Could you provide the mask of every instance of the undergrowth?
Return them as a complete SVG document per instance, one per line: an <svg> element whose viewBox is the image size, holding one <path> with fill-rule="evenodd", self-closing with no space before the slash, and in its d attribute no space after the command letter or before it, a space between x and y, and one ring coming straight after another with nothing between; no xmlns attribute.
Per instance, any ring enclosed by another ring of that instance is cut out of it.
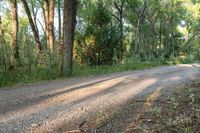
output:
<svg viewBox="0 0 200 133"><path fill-rule="evenodd" d="M66 76L62 77L60 75L60 69L57 67L48 68L42 67L35 67L31 66L33 67L27 67L19 68L16 70L12 70L8 72L1 72L0 70L0 87L16 85L16 84L31 83L42 81L58 79L63 79L70 78ZM123 64L108 65L100 66L83 66L77 65L75 64L73 68L73 73L72 77L82 77L94 75L106 74L115 72L119 72L131 70L147 69L148 68L155 67L159 66L166 65L166 63L158 62L127 62Z"/></svg>
<svg viewBox="0 0 200 133"><path fill-rule="evenodd" d="M182 88L176 91L173 95L169 96L168 97L165 101L156 101L150 109L145 112L146 113L141 116L142 120L140 118L132 125L138 127L138 125L145 125L145 130L151 132L157 132L161 133L166 132L172 132L179 133L177 132L186 133L200 132L200 79L199 81L195 81L190 85ZM132 132L139 131L142 129L135 128Z"/></svg>

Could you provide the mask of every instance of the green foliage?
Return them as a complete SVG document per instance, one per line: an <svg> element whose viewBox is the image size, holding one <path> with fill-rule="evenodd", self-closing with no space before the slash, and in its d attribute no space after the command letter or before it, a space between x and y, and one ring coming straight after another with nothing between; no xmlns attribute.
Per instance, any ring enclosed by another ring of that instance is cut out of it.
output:
<svg viewBox="0 0 200 133"><path fill-rule="evenodd" d="M166 63L170 65L174 65L181 64L181 62L179 58L177 57L172 57L168 60L166 60Z"/></svg>
<svg viewBox="0 0 200 133"><path fill-rule="evenodd" d="M198 47L196 47L193 51L195 59L198 59L196 60L200 61L200 48Z"/></svg>
<svg viewBox="0 0 200 133"><path fill-rule="evenodd" d="M29 83L41 81L46 80L51 80L61 78L60 76L60 72L59 67L51 67L45 66L41 64L42 65L37 66L33 65L19 68L17 70L9 72L0 72L0 87L7 86L9 86L21 83ZM131 70L146 69L158 66L164 65L163 63L155 62L138 62L138 63L131 61L133 62L129 62L122 64L117 64L110 66L111 65L93 66L80 66L79 64L75 64L74 67L73 76L76 77L80 77L96 75L105 74L116 72L119 72ZM65 78L67 78L66 75ZM55 65L58 66L60 65Z"/></svg>
<svg viewBox="0 0 200 133"><path fill-rule="evenodd" d="M177 97L171 97L170 100L170 102L174 111L177 111L179 104L176 98Z"/></svg>
<svg viewBox="0 0 200 133"><path fill-rule="evenodd" d="M77 27L75 37L75 42L73 52L74 62L73 72L74 76L85 76L89 75L124 71L129 70L142 69L165 64L174 65L172 64L189 63L200 61L199 29L200 25L199 20L199 14L200 4L197 0L192 2L191 1L177 0L93 0L79 0L77 16ZM12 41L12 17L10 4L5 0L1 2L2 5L6 4L9 5L0 9L2 24L0 27L3 32L0 36L0 69L1 75L0 86L9 85L19 82L27 82L44 80L49 79L59 78L60 68L62 61L61 50L56 44L54 52L50 52L46 47L48 44L45 32L42 32L42 26L45 30L45 24L39 16L35 16L37 20L42 21L37 23L39 30L42 49L41 53L37 53L33 34L32 34L29 22L23 10L19 7L20 16L18 16L19 22L18 40L19 56L19 60L14 59ZM40 12L43 5L43 1L36 1L32 0L28 2L31 13ZM57 34L58 30L55 24L55 43L57 44L58 40ZM138 50L139 51L135 52L136 39L139 39ZM58 0L55 0L55 9L58 8ZM186 23L181 26L180 21L185 22ZM137 36L136 32L137 28L139 28L139 32ZM60 0L62 10L63 0ZM58 15L56 10L54 15Z"/></svg>
<svg viewBox="0 0 200 133"><path fill-rule="evenodd" d="M104 65L98 66L83 66L77 65L73 66L75 67L75 72L74 70L73 74L75 77L84 76L97 75L102 74L106 74L115 72L119 72L131 70L136 70L141 69L139 70L151 68L153 67L165 65L164 63L160 62L136 62L130 61L128 62L127 62L123 64Z"/></svg>
<svg viewBox="0 0 200 133"><path fill-rule="evenodd" d="M10 58L11 52L11 47L7 44L10 43L6 41L8 40L4 37L6 36L0 36L0 66L5 67L1 69L0 70L6 70L9 65L9 64L11 57Z"/></svg>
<svg viewBox="0 0 200 133"><path fill-rule="evenodd" d="M87 10L90 10L90 13L85 15L83 19L87 19L87 22L82 31L77 33L77 37L76 38L77 42L76 43L74 53L75 51L75 58L80 60L81 63L91 65L101 65L112 64L115 54L116 51L117 53L117 47L119 44L119 32L117 28L117 27L111 25L111 15L108 9L104 6L103 2L99 1L96 5L92 4L83 12L87 12Z"/></svg>
<svg viewBox="0 0 200 133"><path fill-rule="evenodd" d="M151 108L150 111L152 113L158 118L160 118L161 114L161 108L156 106L156 107Z"/></svg>
<svg viewBox="0 0 200 133"><path fill-rule="evenodd" d="M0 87L7 86L15 85L18 84L23 83L21 84L28 83L37 82L47 80L51 80L59 77L59 70L58 68L54 69L46 68L42 68L31 66L31 68L26 67L28 68L22 67L24 68L17 68L19 69L11 72L2 73L4 72L1 72L0 75Z"/></svg>
<svg viewBox="0 0 200 133"><path fill-rule="evenodd" d="M195 62L196 59L195 59L193 55L189 55L187 56L183 59L179 60L182 62L180 63L187 64Z"/></svg>

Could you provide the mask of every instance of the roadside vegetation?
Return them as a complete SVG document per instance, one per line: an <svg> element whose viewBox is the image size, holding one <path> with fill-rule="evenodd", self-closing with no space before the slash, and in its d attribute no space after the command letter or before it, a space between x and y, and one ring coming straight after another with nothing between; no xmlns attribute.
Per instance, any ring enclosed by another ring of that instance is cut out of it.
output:
<svg viewBox="0 0 200 133"><path fill-rule="evenodd" d="M59 68L55 69L52 72L52 69L40 68L32 68L32 70L30 72L27 68L27 70L21 70L19 69L4 73L1 73L0 77L1 81L0 83L0 87L7 86L9 86L19 84L30 83L48 80L61 79L69 78L69 76L65 76L61 77L59 72ZM119 72L131 70L139 70L146 69L154 67L162 66L163 65L167 65L166 63L158 62L128 62L128 63L112 65L93 66L80 66L78 65L74 67L76 69L70 77L84 77L96 75L113 73L114 72Z"/></svg>
<svg viewBox="0 0 200 133"><path fill-rule="evenodd" d="M129 103L123 107L115 111L105 112L100 112L90 121L82 126L78 131L85 131L108 132L130 132L128 133L135 132L139 133L148 132L160 132L158 133L167 132L177 132L192 133L200 131L200 80L196 80L189 84L190 85L179 86L175 88L170 88L168 89L173 90L171 95L167 95L166 92L159 91L152 94L143 99L134 99L133 102Z"/></svg>
<svg viewBox="0 0 200 133"><path fill-rule="evenodd" d="M49 69L41 67L24 68L20 68L7 72L0 72L0 77L1 81L0 83L0 87L9 86L20 84L31 83L43 81L59 79L65 79L75 77L85 77L99 75L104 74L108 74L112 73L119 72L134 70L140 70L147 69L155 67L170 65L175 65L179 64L192 63L197 61L192 61L188 59L177 59L179 58L171 60L165 61L158 61L150 62L146 61L146 62L131 61L127 61L124 63L110 65L92 66L86 66L84 65L82 66L78 64L74 65L74 71L73 71L71 76L66 76L68 75L62 76L60 74L60 69L56 67L53 69Z"/></svg>
<svg viewBox="0 0 200 133"><path fill-rule="evenodd" d="M43 80L50 80L54 79L94 75L130 70L143 69L155 66L195 62L200 60L199 29L200 25L199 20L199 16L200 3L196 0L110 0L14 0L0 0L0 87L13 85L21 83L37 82Z"/></svg>

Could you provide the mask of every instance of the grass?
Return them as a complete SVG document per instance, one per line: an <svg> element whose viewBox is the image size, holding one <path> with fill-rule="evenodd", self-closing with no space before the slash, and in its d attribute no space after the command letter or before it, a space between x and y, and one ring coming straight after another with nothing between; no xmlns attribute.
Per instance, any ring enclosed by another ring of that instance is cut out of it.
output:
<svg viewBox="0 0 200 133"><path fill-rule="evenodd" d="M56 70L53 71L49 69L36 68L32 68L31 72L26 69L17 70L8 72L4 72L0 73L0 87L16 85L17 84L32 83L46 80L50 80L54 79L58 77L59 79L59 74L57 74Z"/></svg>
<svg viewBox="0 0 200 133"><path fill-rule="evenodd" d="M130 62L122 64L109 65L97 66L91 67L87 66L83 67L79 66L76 66L74 69L73 75L76 77L85 76L98 75L103 74L107 74L115 72L121 72L131 70L141 70L150 68L155 67L166 65L167 65L166 63L156 62Z"/></svg>
<svg viewBox="0 0 200 133"><path fill-rule="evenodd" d="M58 68L51 69L45 68L32 67L31 69L26 68L22 68L8 72L0 72L0 87L10 86L19 84L30 83L57 79L61 79L60 74L59 75L60 71ZM120 64L99 66L93 66L95 67L87 66L83 66L75 65L73 71L73 76L71 77L84 77L94 75L107 74L115 72L119 72L131 70L140 70L155 67L159 66L166 65L166 63L156 62L126 62L128 63ZM63 77L65 79L70 77Z"/></svg>

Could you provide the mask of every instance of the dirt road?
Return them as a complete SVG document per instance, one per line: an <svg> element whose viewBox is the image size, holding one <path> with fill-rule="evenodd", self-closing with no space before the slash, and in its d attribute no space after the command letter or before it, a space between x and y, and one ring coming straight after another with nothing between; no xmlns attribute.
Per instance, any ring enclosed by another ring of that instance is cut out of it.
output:
<svg viewBox="0 0 200 133"><path fill-rule="evenodd" d="M170 87L186 83L196 78L200 77L200 64L190 64L188 65L183 65L159 67L140 71L131 71L87 78L63 80L59 80L28 85L4 88L0 89L0 133L42 132L56 132L63 128L68 129L71 127L75 127L93 117L98 111L111 110L121 106L130 100L137 96L144 96L158 89L169 89Z"/></svg>

